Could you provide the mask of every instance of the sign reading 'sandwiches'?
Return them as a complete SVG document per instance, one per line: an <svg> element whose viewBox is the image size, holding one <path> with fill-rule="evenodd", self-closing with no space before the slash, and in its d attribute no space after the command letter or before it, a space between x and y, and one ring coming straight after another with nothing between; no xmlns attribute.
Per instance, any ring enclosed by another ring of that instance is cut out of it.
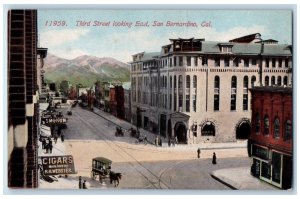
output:
<svg viewBox="0 0 300 199"><path fill-rule="evenodd" d="M68 156L49 156L41 157L41 161L42 161L44 175L50 175L69 174L73 174L75 173L74 162L73 157L70 155L66 155Z"/></svg>

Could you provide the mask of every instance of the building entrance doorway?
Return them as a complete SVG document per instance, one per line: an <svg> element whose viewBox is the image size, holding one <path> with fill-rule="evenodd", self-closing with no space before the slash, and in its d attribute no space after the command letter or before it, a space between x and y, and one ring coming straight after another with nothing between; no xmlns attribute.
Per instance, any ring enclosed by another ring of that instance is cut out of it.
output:
<svg viewBox="0 0 300 199"><path fill-rule="evenodd" d="M175 131L175 136L177 137L178 143L179 144L187 144L187 131L186 127L182 122L178 122L178 124L177 122L174 129Z"/></svg>
<svg viewBox="0 0 300 199"><path fill-rule="evenodd" d="M237 127L236 130L236 139L248 139L251 133L251 127L249 122L245 120L241 122L240 123Z"/></svg>

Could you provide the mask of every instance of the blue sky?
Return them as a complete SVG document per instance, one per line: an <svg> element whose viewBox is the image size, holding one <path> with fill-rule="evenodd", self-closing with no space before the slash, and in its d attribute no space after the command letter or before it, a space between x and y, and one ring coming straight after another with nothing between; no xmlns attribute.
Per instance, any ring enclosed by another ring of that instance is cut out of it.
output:
<svg viewBox="0 0 300 199"><path fill-rule="evenodd" d="M41 47L47 47L50 53L64 58L71 59L81 55L92 55L100 57L113 57L121 61L126 62L131 61L131 55L144 51L149 52L160 51L160 47L169 43L169 38L205 38L206 41L227 41L234 38L258 32L262 34L262 39L274 39L283 44L292 44L292 15L291 11L285 10L184 10L38 10L38 17L39 43ZM167 21L178 22L186 22L188 21L197 23L198 27L152 27L153 21L160 21L165 25ZM110 27L76 26L76 21L80 20L93 23L94 20L105 22L110 22ZM114 21L119 22L133 22L132 28L111 26ZM64 20L68 26L49 26L50 21L56 21ZM150 27L134 27L136 21L148 22ZM201 27L202 22L210 23L210 27ZM45 25L48 20L48 26Z"/></svg>

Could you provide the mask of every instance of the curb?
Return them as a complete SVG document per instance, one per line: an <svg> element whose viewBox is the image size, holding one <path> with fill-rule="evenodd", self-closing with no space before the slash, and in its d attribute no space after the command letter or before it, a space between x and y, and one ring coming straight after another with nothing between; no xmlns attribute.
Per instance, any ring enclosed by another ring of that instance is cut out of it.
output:
<svg viewBox="0 0 300 199"><path fill-rule="evenodd" d="M226 182L217 177L213 174L210 174L212 178L213 178L218 181L227 186L233 190L239 190L237 188Z"/></svg>

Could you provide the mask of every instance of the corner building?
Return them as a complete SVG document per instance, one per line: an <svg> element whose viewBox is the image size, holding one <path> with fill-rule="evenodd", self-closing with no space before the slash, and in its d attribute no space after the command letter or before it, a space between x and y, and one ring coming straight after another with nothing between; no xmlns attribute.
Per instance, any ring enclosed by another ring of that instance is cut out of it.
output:
<svg viewBox="0 0 300 199"><path fill-rule="evenodd" d="M205 41L205 39L170 39L170 44L161 47L161 52L142 52L134 55L131 64L131 78L132 120L134 124L167 138L177 138L180 144L195 144L203 142L226 142L249 138L251 131L250 119L251 115L250 104L251 94L248 90L254 86L287 86L292 84L292 45L280 44L274 39L263 40L258 32L225 42Z"/></svg>

